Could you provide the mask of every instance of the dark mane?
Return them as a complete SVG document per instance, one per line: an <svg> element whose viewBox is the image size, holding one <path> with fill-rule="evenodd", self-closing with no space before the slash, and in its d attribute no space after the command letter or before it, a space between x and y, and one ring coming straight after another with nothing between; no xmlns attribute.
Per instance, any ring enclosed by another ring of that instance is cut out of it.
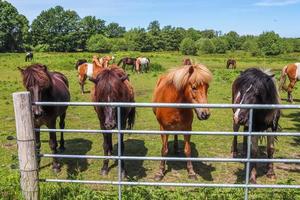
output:
<svg viewBox="0 0 300 200"><path fill-rule="evenodd" d="M27 66L23 71L22 69L23 79L23 83L26 88L30 87L36 84L40 87L45 88L47 88L51 86L51 81L49 73L46 66L41 64L34 64L29 66Z"/></svg>
<svg viewBox="0 0 300 200"><path fill-rule="evenodd" d="M79 66L85 63L87 63L87 60L85 59L81 59L77 60L77 61L75 65L75 69L77 70Z"/></svg>

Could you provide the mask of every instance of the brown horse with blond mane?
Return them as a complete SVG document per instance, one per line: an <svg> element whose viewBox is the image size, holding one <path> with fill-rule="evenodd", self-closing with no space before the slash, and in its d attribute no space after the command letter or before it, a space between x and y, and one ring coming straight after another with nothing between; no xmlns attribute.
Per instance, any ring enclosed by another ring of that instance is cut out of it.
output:
<svg viewBox="0 0 300 200"><path fill-rule="evenodd" d="M68 102L70 99L69 86L67 78L62 74L58 72L50 72L45 65L39 64L35 64L29 66L24 69L19 68L23 79L23 84L30 93L31 94L32 102ZM43 106L33 105L32 110L34 118L34 124L35 128L39 128L43 125L45 125L50 129L56 129L56 121L57 117L61 118L59 123L60 129L64 129L66 123L64 122L66 114L67 106ZM53 154L57 153L57 144L56 133L57 132L53 131L48 133L50 138L49 145ZM60 172L60 165L58 162L57 158L53 158L53 165L52 167L55 172ZM41 145L40 140L40 132L36 130L36 140L37 150L39 151ZM60 149L62 152L65 148L64 145L64 141L63 132L61 132Z"/></svg>
<svg viewBox="0 0 300 200"><path fill-rule="evenodd" d="M160 103L207 103L207 92L212 76L211 72L202 64L198 64L194 65L187 65L171 71L166 75L160 77L156 85L153 96L153 102ZM193 109L171 108L152 108L160 125L160 130L167 130L188 131L192 131L193 113ZM210 112L208 108L196 108L194 109L199 120L205 120L209 118ZM190 141L191 135L184 135L184 145L185 143L184 152L187 157L191 157L191 148ZM161 135L162 143L161 155L165 157L168 153L168 135ZM160 180L164 177L165 171L165 161L161 161L158 173L154 176L156 180ZM187 161L188 178L195 179L197 178L191 161ZM174 151L178 152L178 142L177 135L174 136Z"/></svg>
<svg viewBox="0 0 300 200"><path fill-rule="evenodd" d="M95 55L93 57L92 63L87 63L87 60L84 59L78 60L75 66L75 68L78 72L79 83L81 87L81 93L83 94L85 93L84 89L84 85L87 78L91 78L93 77L95 78L99 72L103 69L108 67L110 61L114 59L114 57L112 56L105 56L99 59L99 57Z"/></svg>
<svg viewBox="0 0 300 200"><path fill-rule="evenodd" d="M282 72L280 78L279 89L282 90L282 89L288 93L288 98L286 99L290 102L293 102L292 91L297 81L300 80L300 63L293 63L285 66L282 70ZM288 76L290 82L288 86L285 85L286 80L286 76Z"/></svg>

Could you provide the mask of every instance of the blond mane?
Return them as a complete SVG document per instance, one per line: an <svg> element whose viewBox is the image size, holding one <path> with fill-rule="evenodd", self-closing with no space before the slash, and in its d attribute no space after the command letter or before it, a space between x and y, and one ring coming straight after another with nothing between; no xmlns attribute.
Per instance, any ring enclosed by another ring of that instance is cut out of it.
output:
<svg viewBox="0 0 300 200"><path fill-rule="evenodd" d="M179 68L170 70L170 72L165 76L167 83L171 83L175 86L177 90L181 90L183 88L189 83L195 84L197 85L202 84L204 83L209 84L212 79L212 74L207 68L207 67L201 64L196 64L194 65L186 65ZM191 68L192 66L194 70L192 74L189 73L190 66Z"/></svg>

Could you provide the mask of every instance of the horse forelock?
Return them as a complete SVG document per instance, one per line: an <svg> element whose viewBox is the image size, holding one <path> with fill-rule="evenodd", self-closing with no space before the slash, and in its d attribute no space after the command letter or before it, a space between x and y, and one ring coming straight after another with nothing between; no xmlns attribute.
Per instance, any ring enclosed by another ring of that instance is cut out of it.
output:
<svg viewBox="0 0 300 200"><path fill-rule="evenodd" d="M211 73L204 65L200 64L195 64L197 65L192 65L192 66L194 70L192 74L189 73L190 65L186 65L178 69L174 69L172 70L165 76L168 83L172 83L178 91L186 87L189 83L198 85L203 84L209 84L212 79L212 75Z"/></svg>
<svg viewBox="0 0 300 200"><path fill-rule="evenodd" d="M44 66L39 64L35 64L30 66L29 66L25 69L24 69L22 73L23 77L23 83L26 88L33 87L31 86L37 85L42 88L48 88L50 87L52 83L51 82L50 76L48 72L44 67Z"/></svg>

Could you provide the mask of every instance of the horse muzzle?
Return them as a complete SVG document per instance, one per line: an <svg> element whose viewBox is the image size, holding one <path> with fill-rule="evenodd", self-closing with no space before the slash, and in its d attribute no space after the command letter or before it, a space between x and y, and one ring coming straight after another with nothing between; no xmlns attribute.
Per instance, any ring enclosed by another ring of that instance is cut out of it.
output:
<svg viewBox="0 0 300 200"><path fill-rule="evenodd" d="M207 120L210 116L210 112L208 108L202 109L197 108L195 109L198 119L201 120Z"/></svg>

